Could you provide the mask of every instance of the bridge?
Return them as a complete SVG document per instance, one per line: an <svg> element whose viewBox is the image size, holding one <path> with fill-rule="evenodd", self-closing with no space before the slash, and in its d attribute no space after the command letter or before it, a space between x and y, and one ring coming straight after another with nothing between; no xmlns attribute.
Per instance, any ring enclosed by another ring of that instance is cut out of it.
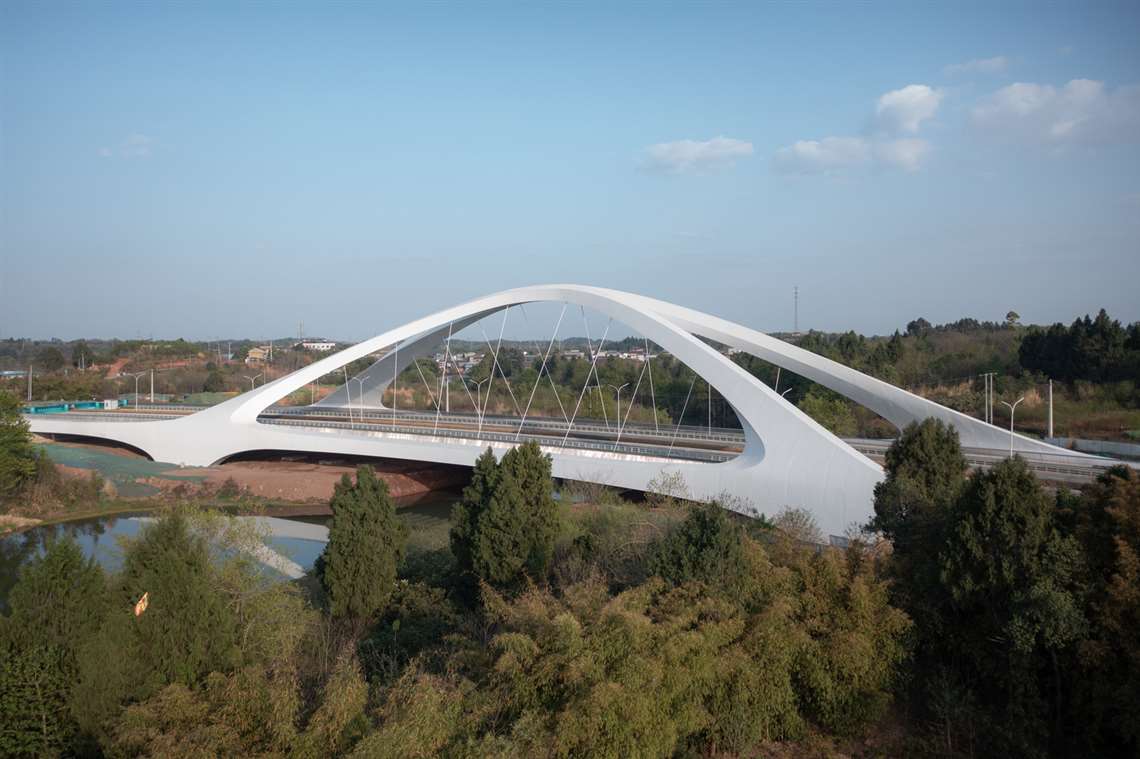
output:
<svg viewBox="0 0 1140 759"><path fill-rule="evenodd" d="M1062 479L1105 466L1112 461L1078 454L1003 430L765 334L702 312L631 293L579 285L544 285L504 291L449 308L378 335L218 405L201 410L148 408L120 413L103 411L27 416L34 433L100 438L132 446L156 460L185 465L212 465L239 454L260 451L319 453L410 460L470 466L488 445L500 455L519 442L533 439L551 456L554 476L643 491L682 481L689 497L728 497L730 508L774 514L786 506L811 510L824 532L837 536L870 518L873 490L883 471L873 458L881 457L885 442L840 440L707 342L743 351L822 385L870 409L899 428L928 417L938 418L957 430L963 446L975 465L987 465L1014 451ZM384 392L409 368L455 334L489 316L503 312L503 327L512 309L541 301L592 310L637 332L685 364L723 397L738 417L740 429L720 429L680 424L633 424L626 418L601 422L578 417L590 383L606 334L602 334L575 409L564 409L562 419L527 415L554 343L546 350L534 388L521 388L517 399L498 363L499 349L488 338L492 384L500 375L520 411L518 418L489 415L487 405L472 401L475 414L448 414L433 394L434 411L403 410L383 404ZM324 400L307 408L280 405L285 397L358 360L383 352L380 358Z"/></svg>

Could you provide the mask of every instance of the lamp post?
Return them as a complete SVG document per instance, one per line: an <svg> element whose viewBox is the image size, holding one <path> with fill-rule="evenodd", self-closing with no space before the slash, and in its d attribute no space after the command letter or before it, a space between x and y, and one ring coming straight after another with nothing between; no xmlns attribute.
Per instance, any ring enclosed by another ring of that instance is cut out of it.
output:
<svg viewBox="0 0 1140 759"><path fill-rule="evenodd" d="M490 377L478 382L471 380L477 387L477 401L478 405L477 414L481 421L483 414L483 403L481 395L481 388L484 383L488 383L492 377Z"/></svg>
<svg viewBox="0 0 1140 759"><path fill-rule="evenodd" d="M629 386L628 382L618 387L608 383L606 386L616 390L616 395L617 411L616 418L618 425L618 432L619 438L623 427L620 409L620 397L622 389Z"/></svg>
<svg viewBox="0 0 1140 759"><path fill-rule="evenodd" d="M1016 406L1024 400L1024 395L1012 404L1012 405L1005 401L1001 401L1002 404L1007 406L1010 410L1010 457L1013 457L1014 433L1014 415Z"/></svg>
<svg viewBox="0 0 1140 759"><path fill-rule="evenodd" d="M134 406L137 411L139 400L139 393L138 384L141 377L146 374L146 370L135 374L123 372L124 375L133 377L135 382L134 401Z"/></svg>
<svg viewBox="0 0 1140 759"><path fill-rule="evenodd" d="M259 374L252 377L244 375L242 377L250 381L251 385L251 393L255 387L255 380L263 376L263 373L259 373Z"/></svg>
<svg viewBox="0 0 1140 759"><path fill-rule="evenodd" d="M789 387L782 393L779 395L783 398L790 392L795 388L793 387Z"/></svg>
<svg viewBox="0 0 1140 759"><path fill-rule="evenodd" d="M358 384L358 415L362 423L363 421L363 382L368 379L371 375L366 375L361 378L354 377L349 379L352 381L356 381Z"/></svg>

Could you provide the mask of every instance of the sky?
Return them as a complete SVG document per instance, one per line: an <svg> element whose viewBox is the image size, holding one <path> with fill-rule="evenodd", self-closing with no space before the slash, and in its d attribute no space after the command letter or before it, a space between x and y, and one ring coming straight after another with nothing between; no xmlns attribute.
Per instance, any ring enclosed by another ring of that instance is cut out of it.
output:
<svg viewBox="0 0 1140 759"><path fill-rule="evenodd" d="M629 4L65 3L11 1L0 4L0 337L278 337L298 332L356 341L460 301L519 285L560 282L605 286L663 298L771 332L793 327L793 287L799 287L799 327L885 334L920 316L937 323L965 317L999 320L1012 308L1028 323L1066 322L1102 307L1126 323L1140 316L1140 3ZM511 321L507 337L530 337L526 321Z"/></svg>

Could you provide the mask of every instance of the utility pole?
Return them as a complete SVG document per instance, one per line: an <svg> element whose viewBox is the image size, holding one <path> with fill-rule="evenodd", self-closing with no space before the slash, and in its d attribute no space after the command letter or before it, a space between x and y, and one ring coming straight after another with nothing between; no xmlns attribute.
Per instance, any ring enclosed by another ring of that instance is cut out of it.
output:
<svg viewBox="0 0 1140 759"><path fill-rule="evenodd" d="M1051 378L1048 382L1048 436L1051 440L1054 436L1053 396L1053 387Z"/></svg>
<svg viewBox="0 0 1140 759"><path fill-rule="evenodd" d="M154 395L154 371L153 367L150 371L150 396L149 401L153 404L155 400Z"/></svg>
<svg viewBox="0 0 1140 759"><path fill-rule="evenodd" d="M798 319L798 286L794 286L793 290L794 292L794 325L793 334L799 334Z"/></svg>
<svg viewBox="0 0 1140 759"><path fill-rule="evenodd" d="M30 402L32 399L32 389L33 365L29 363L28 372L28 376L27 399Z"/></svg>

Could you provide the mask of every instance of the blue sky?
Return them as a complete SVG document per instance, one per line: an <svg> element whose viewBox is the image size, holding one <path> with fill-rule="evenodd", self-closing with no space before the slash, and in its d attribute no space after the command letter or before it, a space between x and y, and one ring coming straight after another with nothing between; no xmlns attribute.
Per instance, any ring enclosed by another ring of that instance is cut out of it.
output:
<svg viewBox="0 0 1140 759"><path fill-rule="evenodd" d="M1052 4L694 5L71 4L7 2L0 6L0 336L264 336L292 334L301 319L310 333L355 340L466 298L521 284L568 281L644 292L772 331L791 328L793 285L800 286L801 327L887 333L916 317L1001 319L1011 307L1031 322L1065 321L1103 306L1127 322L1140 316L1140 4Z"/></svg>

